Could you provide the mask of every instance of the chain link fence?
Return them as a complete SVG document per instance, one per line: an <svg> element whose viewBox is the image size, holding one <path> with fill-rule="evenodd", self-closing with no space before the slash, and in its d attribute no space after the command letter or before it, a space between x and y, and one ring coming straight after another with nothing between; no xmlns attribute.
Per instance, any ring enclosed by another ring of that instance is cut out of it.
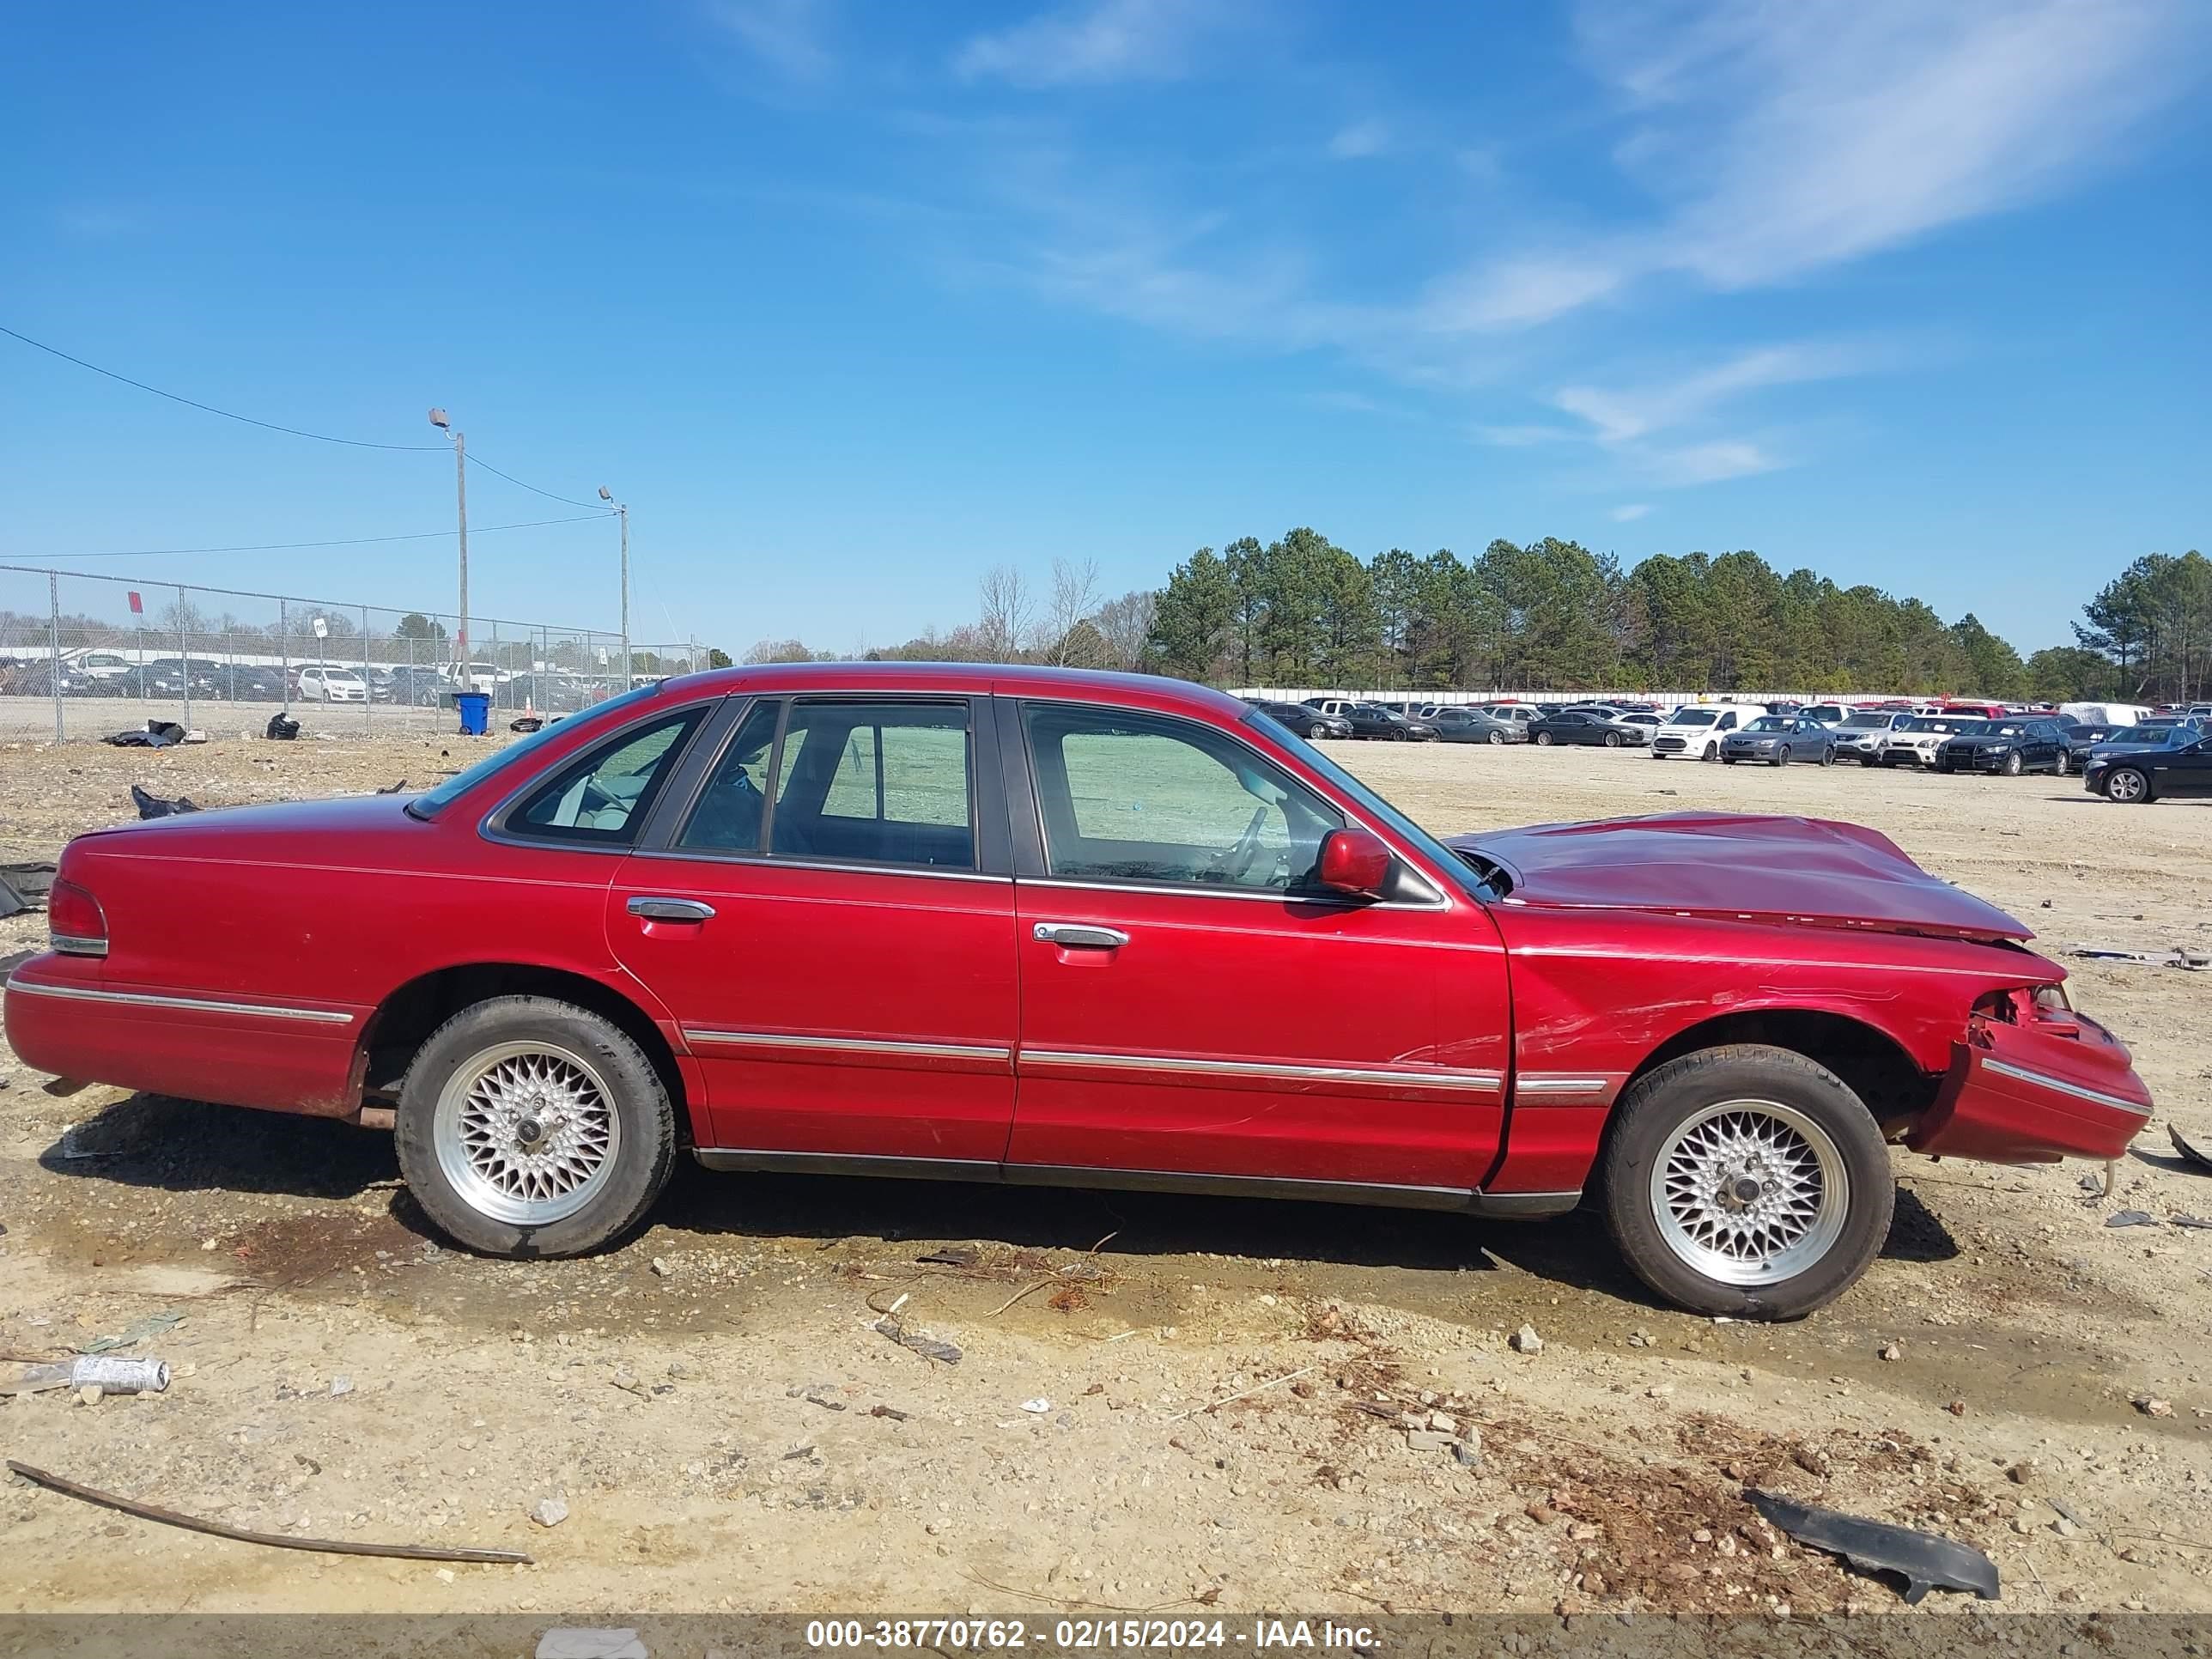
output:
<svg viewBox="0 0 2212 1659"><path fill-rule="evenodd" d="M495 710L551 714L574 713L643 679L704 668L707 651L695 642L631 645L628 679L618 633L472 616L465 660L453 615L0 564L0 738L94 739L161 720L204 730L212 738L262 734L272 714L285 713L311 731L362 735L450 730L455 691L487 691Z"/></svg>

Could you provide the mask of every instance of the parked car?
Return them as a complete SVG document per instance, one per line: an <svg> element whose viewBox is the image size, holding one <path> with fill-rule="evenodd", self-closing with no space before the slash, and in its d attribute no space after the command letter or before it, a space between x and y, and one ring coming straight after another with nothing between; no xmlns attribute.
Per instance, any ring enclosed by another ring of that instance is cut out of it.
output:
<svg viewBox="0 0 2212 1659"><path fill-rule="evenodd" d="M1828 728L1816 720L1793 714L1766 714L1729 733L1722 740L1721 760L1731 765L1741 761L1756 761L1779 766L1798 759L1826 767L1832 764L1837 754L1834 737Z"/></svg>
<svg viewBox="0 0 2212 1659"><path fill-rule="evenodd" d="M1650 732L1644 727L1585 712L1565 710L1528 723L1528 738L1538 745L1566 744L1602 745L1610 748L1645 744L1650 741Z"/></svg>
<svg viewBox="0 0 2212 1659"><path fill-rule="evenodd" d="M1663 716L1659 712L1640 709L1633 709L1622 712L1616 717L1623 722L1640 726L1649 733L1655 733L1662 721Z"/></svg>
<svg viewBox="0 0 2212 1659"><path fill-rule="evenodd" d="M1944 744L1954 737L1985 723L1975 717L1936 714L1913 716L1886 734L1877 757L1880 764L1892 767L1906 763L1925 769L1932 769Z"/></svg>
<svg viewBox="0 0 2212 1659"><path fill-rule="evenodd" d="M1429 719L1439 740L1500 744L1528 742L1529 728L1524 722L1498 718L1480 708L1458 706L1440 706Z"/></svg>
<svg viewBox="0 0 2212 1659"><path fill-rule="evenodd" d="M1483 711L1494 718L1511 720L1523 726L1543 716L1544 711L1533 703L1512 702L1501 702L1481 706Z"/></svg>
<svg viewBox="0 0 2212 1659"><path fill-rule="evenodd" d="M368 688L356 670L332 665L308 665L295 671L295 693L301 700L335 702L366 702L368 699Z"/></svg>
<svg viewBox="0 0 2212 1659"><path fill-rule="evenodd" d="M1304 704L1252 699L1250 705L1299 736L1309 739L1351 738L1353 732L1349 720Z"/></svg>
<svg viewBox="0 0 2212 1659"><path fill-rule="evenodd" d="M2202 733L2193 725L2146 723L2118 732L2112 740L2092 748L2082 769L2085 788L2121 804L2144 804L2165 796L2197 796L2212 793L2212 751Z"/></svg>
<svg viewBox="0 0 2212 1659"><path fill-rule="evenodd" d="M1372 702L1357 702L1346 705L1340 716L1349 724L1353 738L1395 741L1432 740L1438 735L1432 723L1401 715Z"/></svg>
<svg viewBox="0 0 2212 1659"><path fill-rule="evenodd" d="M1812 720L1825 726L1833 726L1842 724L1852 711L1843 705L1832 703L1820 703L1801 708L1798 712L1801 717Z"/></svg>
<svg viewBox="0 0 2212 1659"><path fill-rule="evenodd" d="M1916 718L1908 711L1893 708L1866 708L1855 710L1832 728L1839 758L1852 758L1870 768L1880 763L1882 747L1889 734Z"/></svg>
<svg viewBox="0 0 2212 1659"><path fill-rule="evenodd" d="M1893 1218L1892 1139L1917 1152L2012 1163L2120 1157L2153 1105L2124 1048L2068 1003L2063 967L2029 951L2021 922L1927 873L1875 831L1797 818L1691 813L1436 840L1313 747L1223 695L1157 678L1002 666L824 664L720 671L640 690L504 747L423 795L350 797L196 813L80 835L64 848L48 901L52 949L15 966L5 988L6 1037L26 1067L147 1092L389 1126L406 1183L429 1219L474 1251L545 1260L606 1247L643 1219L683 1152L712 1169L942 1176L964 1181L1274 1194L1525 1217L1567 1213L1592 1194L1629 1264L1662 1296L1705 1314L1790 1318L1838 1296L1877 1257ZM1313 1018L1316 948L1359 997Z"/></svg>
<svg viewBox="0 0 2212 1659"><path fill-rule="evenodd" d="M217 674L217 695L223 700L232 702L277 702L284 699L288 684L281 669L260 665L232 663L222 665Z"/></svg>
<svg viewBox="0 0 2212 1659"><path fill-rule="evenodd" d="M1656 759L1690 754L1703 761L1717 761L1721 744L1726 734L1741 727L1747 719L1758 716L1758 708L1735 705L1686 705L1673 711L1649 737L1652 755Z"/></svg>
<svg viewBox="0 0 2212 1659"><path fill-rule="evenodd" d="M2118 726L2061 722L2063 742L2058 769L2059 775L2082 770L2091 750L2130 728Z"/></svg>
<svg viewBox="0 0 2212 1659"><path fill-rule="evenodd" d="M2002 704L1978 700L1946 699L1939 705L1937 711L1946 715L1993 720L2002 719L2012 712Z"/></svg>
<svg viewBox="0 0 2212 1659"><path fill-rule="evenodd" d="M2051 720L2006 719L1986 720L1951 738L1937 750L1936 765L1940 772L1987 771L2014 777L2031 771L2063 772L2067 748L2058 724Z"/></svg>

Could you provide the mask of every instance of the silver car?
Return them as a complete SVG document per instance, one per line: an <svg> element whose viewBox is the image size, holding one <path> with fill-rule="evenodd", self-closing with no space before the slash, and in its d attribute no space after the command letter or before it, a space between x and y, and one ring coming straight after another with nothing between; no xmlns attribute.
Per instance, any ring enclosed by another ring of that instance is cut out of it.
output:
<svg viewBox="0 0 2212 1659"><path fill-rule="evenodd" d="M1495 716L1479 708L1454 705L1437 706L1428 718L1442 741L1502 744L1528 742L1528 726L1522 721Z"/></svg>
<svg viewBox="0 0 2212 1659"><path fill-rule="evenodd" d="M1855 759L1867 767L1880 764L1882 746L1890 733L1914 718L1909 710L1870 710L1855 711L1831 727L1838 758Z"/></svg>

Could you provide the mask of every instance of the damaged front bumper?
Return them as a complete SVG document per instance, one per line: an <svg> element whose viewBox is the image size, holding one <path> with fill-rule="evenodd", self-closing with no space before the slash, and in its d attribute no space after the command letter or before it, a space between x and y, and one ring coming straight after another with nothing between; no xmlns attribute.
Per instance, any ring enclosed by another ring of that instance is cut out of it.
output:
<svg viewBox="0 0 2212 1659"><path fill-rule="evenodd" d="M2069 1157L2106 1161L2118 1158L2148 1121L2153 1103L2125 1047L2094 1022L2072 1013L2052 1031L1974 1016L1966 1038L1954 1046L1953 1060L1933 1106L1906 1138L1905 1145L1914 1152L2001 1164L2046 1163Z"/></svg>

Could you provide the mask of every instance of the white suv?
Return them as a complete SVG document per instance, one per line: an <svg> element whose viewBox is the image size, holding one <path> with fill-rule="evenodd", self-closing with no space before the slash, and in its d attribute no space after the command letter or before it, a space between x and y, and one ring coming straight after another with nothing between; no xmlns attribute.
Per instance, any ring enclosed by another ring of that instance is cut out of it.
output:
<svg viewBox="0 0 2212 1659"><path fill-rule="evenodd" d="M1943 744L1961 732L1989 724L1982 716L1941 714L1915 715L1883 735L1878 763L1887 767L1907 763L1924 769L1932 769Z"/></svg>

